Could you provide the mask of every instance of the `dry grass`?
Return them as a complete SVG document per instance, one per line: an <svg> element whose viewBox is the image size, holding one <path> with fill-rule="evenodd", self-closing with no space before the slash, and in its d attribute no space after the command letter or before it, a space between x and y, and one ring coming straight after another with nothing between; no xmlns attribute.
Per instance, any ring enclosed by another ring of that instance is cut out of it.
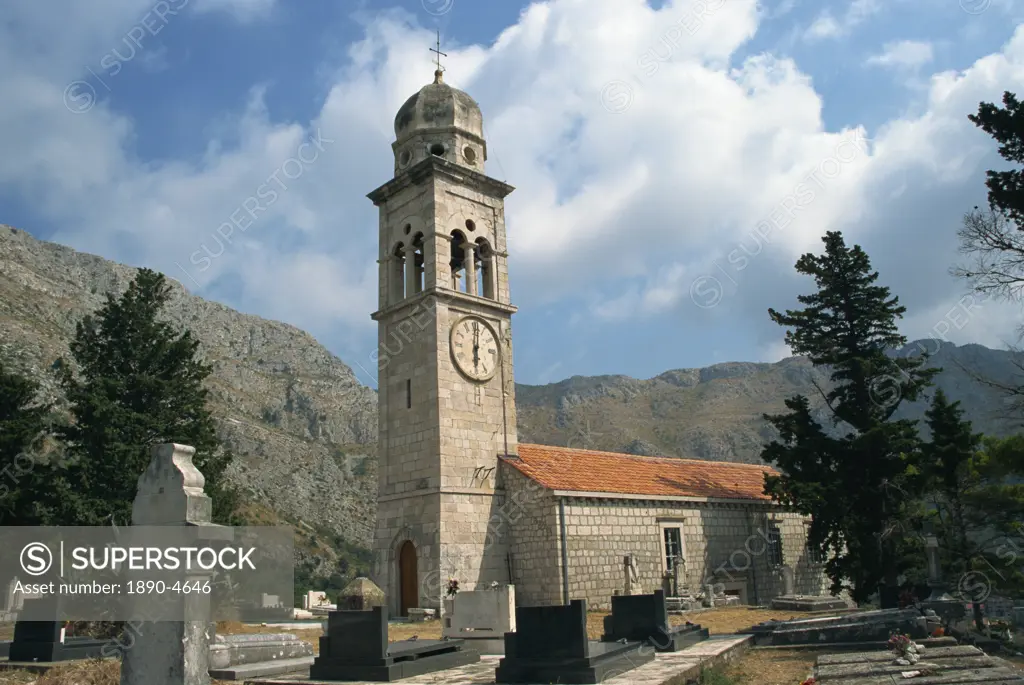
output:
<svg viewBox="0 0 1024 685"><path fill-rule="evenodd" d="M828 649L818 650L801 650L751 649L738 660L724 669L724 674L738 685L794 685L801 682L811 674L818 655L828 653Z"/></svg>
<svg viewBox="0 0 1024 685"><path fill-rule="evenodd" d="M41 675L23 671L0 671L0 685L120 685L120 662L115 660L97 660L70 662L56 667ZM234 685L229 681L221 681L213 680L210 685Z"/></svg>
<svg viewBox="0 0 1024 685"><path fill-rule="evenodd" d="M755 624L770 620L787 620L795 618L809 618L821 615L830 615L834 612L819 612L815 613L779 611L752 607L739 606L733 607L710 609L681 616L670 616L670 624L676 625L689 621L708 629L711 634L732 634L750 627Z"/></svg>

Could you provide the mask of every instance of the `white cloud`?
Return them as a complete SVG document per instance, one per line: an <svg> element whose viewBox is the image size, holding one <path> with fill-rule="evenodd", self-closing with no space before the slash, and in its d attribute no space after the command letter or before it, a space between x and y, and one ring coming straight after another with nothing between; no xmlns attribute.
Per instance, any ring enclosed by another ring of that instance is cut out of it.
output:
<svg viewBox="0 0 1024 685"><path fill-rule="evenodd" d="M931 62L934 57L933 48L930 42L905 40L884 45L882 52L867 59L868 66L875 66L906 69L914 69L919 68Z"/></svg>
<svg viewBox="0 0 1024 685"><path fill-rule="evenodd" d="M730 57L757 32L756 0L729 0L694 26L690 3L677 1L655 11L640 0L558 0L532 6L491 45L449 50L447 81L466 89L482 104L489 143L488 173L518 186L506 203L515 298L520 307L583 302L597 320L618 321L671 314L687 322L734 321L751 328L751 355L778 356L780 331L765 316L767 306L781 307L811 285L793 274L793 262L802 251L820 251L823 231L835 229L864 244L887 283L917 315L907 326L926 335L937 312L956 303L961 285L948 278L959 215L983 196L983 171L992 161L995 146L965 119L981 101L1024 87L1024 29L1005 48L963 71L935 75L922 114L888 122L865 141L863 128L828 132L822 122L822 98L796 62L763 54L727 67ZM19 192L60 228L56 240L118 260L160 268L194 289L193 278L215 296L229 284L243 292L228 304L304 327L323 339L346 340L373 330L368 314L377 307L375 210L364 195L392 175L390 122L402 101L431 78L422 48L434 35L386 13L365 26L365 38L349 48L349 63L327 66L337 76L319 114L309 122L272 121L257 87L247 108L233 116L238 143L212 138L203 160L142 163L135 157L132 122L99 104L83 115L70 114L61 102L65 86L137 22L144 3L106 2L102 22L69 1L69 11L81 13L83 35L52 41L45 57L24 49L27 38L0 27L0 87L9 96L0 114L0 188ZM276 175L286 185L252 225L218 241L218 229ZM1013 321L980 313L959 334L994 337L1013 328ZM695 306L693 280L714 274L723 292L710 310ZM318 131L330 140L311 162L281 172ZM858 0L836 25L846 31L878 9L876 4ZM607 83L624 84L623 99L601 101Z"/></svg>
<svg viewBox="0 0 1024 685"><path fill-rule="evenodd" d="M822 11L806 30L804 36L806 40L813 42L821 40L846 36L872 16L880 12L883 8L883 4L878 0L853 0L841 16L836 17L828 10Z"/></svg>

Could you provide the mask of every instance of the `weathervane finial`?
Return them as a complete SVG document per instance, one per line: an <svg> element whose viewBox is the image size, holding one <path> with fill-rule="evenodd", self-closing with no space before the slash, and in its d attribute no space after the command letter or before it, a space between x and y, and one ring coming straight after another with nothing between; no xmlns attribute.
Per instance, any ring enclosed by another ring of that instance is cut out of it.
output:
<svg viewBox="0 0 1024 685"><path fill-rule="evenodd" d="M434 83L442 83L442 76L444 69L441 64L440 59L441 55L447 57L446 53L441 52L440 47L440 36L439 29L437 29L436 48L430 48L429 51L436 53L436 62L435 79Z"/></svg>

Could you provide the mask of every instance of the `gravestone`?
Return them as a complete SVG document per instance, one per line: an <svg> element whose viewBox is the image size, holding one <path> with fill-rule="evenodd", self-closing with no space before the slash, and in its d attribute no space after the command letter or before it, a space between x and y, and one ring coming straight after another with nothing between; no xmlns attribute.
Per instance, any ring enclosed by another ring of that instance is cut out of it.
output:
<svg viewBox="0 0 1024 685"><path fill-rule="evenodd" d="M409 608L407 612L409 622L418 623L434 619L436 615L435 609L429 608Z"/></svg>
<svg viewBox="0 0 1024 685"><path fill-rule="evenodd" d="M974 646L924 647L917 663L909 666L895 663L895 654L889 650L823 655L818 657L814 670L815 681L832 685L858 685L889 684L903 681L925 685L962 685L987 683L1005 685L1013 683L1024 683L1024 676L1000 659L990 657Z"/></svg>
<svg viewBox="0 0 1024 685"><path fill-rule="evenodd" d="M569 605L560 605L516 608L516 631L505 634L505 654L495 672L495 683L578 683L591 684L603 682L608 676L621 674L655 659L655 651L640 641L610 642L590 641L587 636L586 623L586 600L573 600Z"/></svg>
<svg viewBox="0 0 1024 685"><path fill-rule="evenodd" d="M16 620L16 614L21 610L23 601L20 593L15 592L15 588L18 582L18 578L13 578L9 583L5 592L2 606L0 606L0 620L5 622Z"/></svg>
<svg viewBox="0 0 1024 685"><path fill-rule="evenodd" d="M332 611L328 616L328 633L320 639L320 650L310 670L310 680L387 682L479 662L481 658L476 651L466 648L464 641L459 639L432 640L424 639L388 642L387 605L381 605L367 611L357 610Z"/></svg>
<svg viewBox="0 0 1024 685"><path fill-rule="evenodd" d="M308 591L303 598L303 609L310 611L314 609L321 608L332 610L338 608L330 602L326 591Z"/></svg>
<svg viewBox="0 0 1024 685"><path fill-rule="evenodd" d="M132 622L139 624L134 645L123 652L120 685L206 685L209 681L209 643L214 629L208 619L209 597L200 593L191 593L184 598L184 615L196 620ZM151 461L145 473L139 478L137 495L133 504L132 524L142 526L204 526L213 532L224 527L211 525L212 502L204 492L205 479L193 463L194 447L177 444L161 444L153 447Z"/></svg>
<svg viewBox="0 0 1024 685"><path fill-rule="evenodd" d="M352 581L341 591L338 601L338 608L344 610L369 610L377 606L383 605L385 601L385 593L369 579L364 577L357 577Z"/></svg>
<svg viewBox="0 0 1024 685"><path fill-rule="evenodd" d="M230 681L290 673L307 672L314 660L312 645L293 634L240 634L227 636L215 635L210 646L209 673L213 679Z"/></svg>
<svg viewBox="0 0 1024 685"><path fill-rule="evenodd" d="M103 648L110 641L83 637L64 636L64 621L52 620L50 621L18 621L15 625L14 636L8 650L8 657L11 662L33 662L46 663L89 658L99 658L102 654ZM57 617L57 599L54 595L24 601L34 616L50 614Z"/></svg>
<svg viewBox="0 0 1024 685"><path fill-rule="evenodd" d="M795 595L795 574L793 569L789 566L782 566L780 570L783 579L784 589L783 595L790 596Z"/></svg>
<svg viewBox="0 0 1024 685"><path fill-rule="evenodd" d="M641 590L639 584L639 576L634 555L632 554L626 554L623 559L624 587L624 595L640 594Z"/></svg>
<svg viewBox="0 0 1024 685"><path fill-rule="evenodd" d="M467 646L482 654L504 654L504 634L516 631L515 612L515 589L514 584L493 589L460 592L453 598L452 613L443 616L442 637L464 639Z"/></svg>
<svg viewBox="0 0 1024 685"><path fill-rule="evenodd" d="M894 631L917 639L927 638L930 633L927 617L918 609L912 608L903 610L881 610L850 613L845 615L783 621L768 621L739 632L755 635L755 646L876 642L884 643Z"/></svg>
<svg viewBox="0 0 1024 685"><path fill-rule="evenodd" d="M686 568L684 559L681 555L674 558L672 570L672 597L678 597L689 593L686 587Z"/></svg>
<svg viewBox="0 0 1024 685"><path fill-rule="evenodd" d="M650 644L659 652L674 652L707 639L709 635L708 630L691 623L681 626L669 627L665 594L659 590L649 595L615 596L611 598L612 612L604 618L604 633L600 639L604 642L638 642Z"/></svg>
<svg viewBox="0 0 1024 685"><path fill-rule="evenodd" d="M812 612L828 611L840 609L850 609L849 603L840 597L828 596L782 595L771 600L771 609L783 611Z"/></svg>

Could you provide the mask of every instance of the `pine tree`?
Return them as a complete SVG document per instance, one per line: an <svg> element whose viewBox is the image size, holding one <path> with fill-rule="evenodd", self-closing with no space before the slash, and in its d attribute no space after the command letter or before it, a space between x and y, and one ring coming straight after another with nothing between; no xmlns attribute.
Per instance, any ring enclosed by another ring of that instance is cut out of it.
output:
<svg viewBox="0 0 1024 685"><path fill-rule="evenodd" d="M1017 593L1024 587L1024 578L1018 560L1021 522L1024 518L1024 486L1019 484L1024 472L1024 437L988 438L972 431L972 422L965 420L959 402L952 402L939 390L925 416L932 437L922 445L922 472L932 517L936 520L944 571L951 584L970 591L980 591L981 595L964 597L973 601L976 627L983 631L981 603L990 592Z"/></svg>
<svg viewBox="0 0 1024 685"><path fill-rule="evenodd" d="M779 439L766 445L761 458L780 469L781 475L766 477L766 491L773 499L812 517L809 542L827 553L826 573L831 577L833 593L847 588L858 603L867 600L885 580L883 604L892 605L898 596L897 579L901 570L900 530L906 523L912 501L912 461L919 442L915 422L890 420L901 402L915 400L937 370L923 368L924 358L892 356L892 351L906 344L895 323L906 311L886 287L875 285L879 275L871 270L869 258L858 245L848 249L840 232L829 232L824 236L825 255L804 254L796 263L797 272L814 277L819 291L797 298L806 308L783 313L769 309L771 320L788 328L784 339L791 349L830 373L831 389L818 388L840 436L831 435L814 417L809 398L800 395L785 401L789 413L764 416L779 431Z"/></svg>
<svg viewBox="0 0 1024 685"><path fill-rule="evenodd" d="M977 114L968 116L969 120L990 135L999 145L999 153L1007 162L1024 165L1024 106L1013 93L1006 91L1003 96L1003 107L984 102L980 103ZM1018 229L1024 229L1024 172L1019 169L1000 171L988 170L987 175L988 198L990 206L1017 224Z"/></svg>
<svg viewBox="0 0 1024 685"><path fill-rule="evenodd" d="M970 564L971 548L968 538L968 527L966 495L981 483L975 466L983 435L972 433L972 423L962 418L963 412L959 402L950 402L941 389L936 392L930 407L924 416L931 435L930 440L922 445L921 467L940 526L943 548L949 557L952 573L962 574Z"/></svg>
<svg viewBox="0 0 1024 685"><path fill-rule="evenodd" d="M195 464L205 476L207 493L213 498L215 520L227 523L238 497L224 482L224 471L232 456L220 446L212 417L206 407L207 391L203 385L213 368L197 357L199 343L188 330L179 332L159 316L171 293L164 275L142 268L119 300L110 295L97 313L86 317L76 326L76 335L70 346L76 372L67 363L61 364L60 378L71 408L73 423L63 431L72 459L66 470L54 471L51 503L64 525L125 525L131 522L131 511L139 477L149 465L152 445L173 442L195 446Z"/></svg>
<svg viewBox="0 0 1024 685"><path fill-rule="evenodd" d="M38 480L36 447L47 425L51 406L36 400L39 388L37 383L13 371L0 362L0 526L30 525L42 523L34 516L34 509L31 505L34 487Z"/></svg>

